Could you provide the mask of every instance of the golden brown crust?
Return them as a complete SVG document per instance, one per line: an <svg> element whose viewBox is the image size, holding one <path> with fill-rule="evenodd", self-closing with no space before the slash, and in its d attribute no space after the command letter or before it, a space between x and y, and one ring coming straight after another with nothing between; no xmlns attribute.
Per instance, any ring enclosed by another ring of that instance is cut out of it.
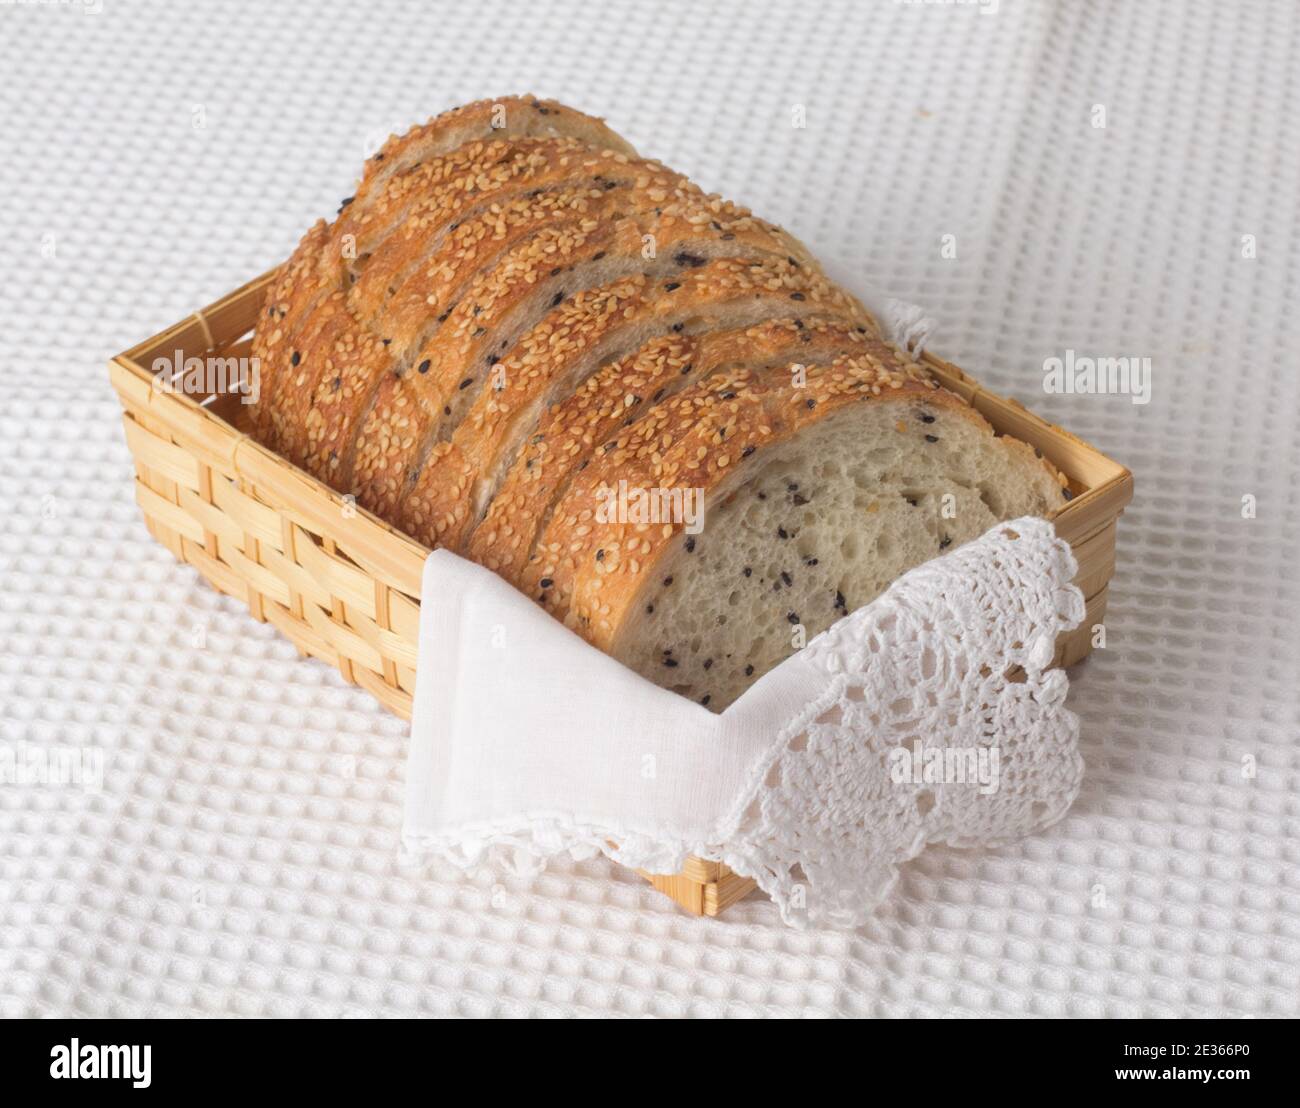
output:
<svg viewBox="0 0 1300 1108"><path fill-rule="evenodd" d="M317 265L321 249L328 236L328 224L319 220L305 234L292 255L281 267L264 303L255 332L251 352L258 360L260 399L251 412L253 433L271 449L282 450L285 439L293 429L290 414L278 401L286 392L280 385L293 354L293 337L303 321L327 290L319 275Z"/></svg>
<svg viewBox="0 0 1300 1108"><path fill-rule="evenodd" d="M352 267L358 276L352 295L357 309L364 317L374 319L420 261L435 254L445 234L491 205L506 204L558 186L600 182L606 179L625 181L634 170L624 168L644 164L621 153L594 149L572 139L500 140L463 148L422 168L415 183L415 195L409 198L398 221L382 235L368 224L376 222L377 212L367 213L366 235L359 244L370 252Z"/></svg>
<svg viewBox="0 0 1300 1108"><path fill-rule="evenodd" d="M856 304L815 271L784 255L785 241L748 213L708 197L669 201L655 211L639 212L614 223L592 219L547 226L502 256L490 271L479 274L416 354L382 379L365 416L349 473L360 503L383 516L397 516L402 501L415 497L403 522L416 518L445 521L447 532L469 519L448 506L440 512L434 505L439 493L427 480L418 493L410 491L434 442L448 439L490 378L499 380L497 367L532 318L539 318L576 289L588 289L599 272L612 268L639 274L626 280L646 284L642 271L688 274L706 263L709 253L745 258L764 257L805 281L790 294L834 297L844 312L859 318ZM422 528L417 536L423 541L445 541L443 531ZM655 257L646 260L647 243L654 247ZM445 493L455 496L456 488L449 482ZM607 300L605 310L617 310Z"/></svg>
<svg viewBox="0 0 1300 1108"><path fill-rule="evenodd" d="M399 136L392 136L366 163L364 173L353 196L345 200L335 227L335 245L351 234L358 243L386 229L404 212L410 200L422 197L426 189L457 170L431 164L451 154L488 159L479 162L480 169L487 169L496 143L512 139L566 139L587 148L601 148L635 157L635 149L600 120L553 101L543 101L529 95L483 100L449 110Z"/></svg>
<svg viewBox="0 0 1300 1108"><path fill-rule="evenodd" d="M294 369L295 390L263 389L266 402L252 415L255 432L276 449L308 461L319 476L341 478L339 455L350 453L347 437L359 413L332 393L339 375L327 351L299 350L294 335L318 309L328 316L335 331L319 325L319 333L335 335L337 308L320 308L332 290L346 288L369 249L378 249L393 226L414 205L435 203L440 189L456 191L459 202L498 183L502 172L492 173L505 160L526 160L538 148L590 155L595 145L623 157L636 154L629 144L597 119L558 104L528 96L484 101L447 112L391 141L369 163L356 195L345 200L335 224L314 226L285 267L268 304L268 311L280 304L289 316L269 331L258 328L266 358L264 382L277 378L282 370ZM309 418L318 429L317 437L327 452L317 459L301 431ZM369 344L360 325L344 337L334 336L346 351ZM296 370L307 353L322 370L314 376ZM521 150L511 143L532 137L532 142ZM454 218L455 205L451 205L446 218ZM318 410L336 418L319 419Z"/></svg>
<svg viewBox="0 0 1300 1108"><path fill-rule="evenodd" d="M723 368L761 368L773 360L804 358L816 362L863 347L864 327L816 319L810 311L806 316L770 320L751 326L696 335L672 334L652 339L633 354L601 367L569 396L548 408L525 440L490 503L485 517L473 530L465 547L468 556L517 585L537 538L549 521L551 505L565 492L570 477L588 466L593 451L631 424L646 410Z"/></svg>
<svg viewBox="0 0 1300 1108"><path fill-rule="evenodd" d="M427 122L414 126L400 136L391 136L376 155L368 160L358 193L369 191L389 178L445 150L477 140L488 140L502 135L550 138L572 136L591 146L600 146L635 156L634 148L599 118L581 112L553 100L543 100L529 94L481 100L445 111Z"/></svg>
<svg viewBox="0 0 1300 1108"><path fill-rule="evenodd" d="M437 544L459 550L482 514L500 476L525 437L532 431L546 405L569 395L601 363L622 356L617 337L647 326L665 334L677 329L710 327L720 311L745 304L747 310L776 315L794 306L855 321L852 304L823 278L783 258L767 257L754 260L721 259L696 268L682 268L668 281L637 277L579 294L555 309L517 343L495 369L493 386L482 388L469 413L452 434L449 456L471 479L468 486L443 480L436 468L423 465L405 498L410 509L433 522Z"/></svg>

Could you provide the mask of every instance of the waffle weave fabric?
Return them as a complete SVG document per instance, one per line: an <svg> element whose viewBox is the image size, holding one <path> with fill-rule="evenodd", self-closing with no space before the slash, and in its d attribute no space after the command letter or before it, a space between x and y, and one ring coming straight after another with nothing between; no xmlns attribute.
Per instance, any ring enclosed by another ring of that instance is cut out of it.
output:
<svg viewBox="0 0 1300 1108"><path fill-rule="evenodd" d="M0 310L0 495L10 515L0 534L0 744L11 761L36 751L102 754L102 788L0 783L0 1015L590 1015L1101 1016L1300 1015L1300 580L1293 489L1300 474L1300 373L1296 373L1300 147L1300 13L1291 3L865 3L708 5L612 3L588 21L572 5L479 3L245 5L91 1L0 5L0 233L8 266ZM132 499L132 469L103 361L279 262L314 218L333 212L382 138L455 103L525 90L603 115L638 148L793 230L853 290L920 304L938 321L931 348L1131 467L1138 493L1121 521L1104 648L1070 674L1086 772L1077 804L1050 831L991 853L934 848L904 867L893 893L859 931L787 930L760 896L713 920L688 918L635 875L603 860L553 865L533 880L400 862L405 724L207 586L148 537ZM1044 392L1044 362L1067 355L1151 358L1151 399Z"/></svg>

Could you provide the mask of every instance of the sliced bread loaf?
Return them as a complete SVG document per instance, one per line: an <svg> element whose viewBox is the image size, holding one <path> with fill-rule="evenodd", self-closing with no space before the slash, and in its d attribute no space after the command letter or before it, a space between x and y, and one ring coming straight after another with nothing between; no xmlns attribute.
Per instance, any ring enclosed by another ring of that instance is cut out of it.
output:
<svg viewBox="0 0 1300 1108"><path fill-rule="evenodd" d="M310 229L272 287L253 342L264 376L252 427L262 441L426 544L462 551L505 576L587 639L651 679L719 710L814 634L873 597L904 571L1018 514L1052 514L1064 501L1059 477L1025 445L996 437L978 414L881 338L872 318L852 296L829 281L798 240L636 152L600 121L551 102L525 97L478 102L389 140L333 223Z"/></svg>

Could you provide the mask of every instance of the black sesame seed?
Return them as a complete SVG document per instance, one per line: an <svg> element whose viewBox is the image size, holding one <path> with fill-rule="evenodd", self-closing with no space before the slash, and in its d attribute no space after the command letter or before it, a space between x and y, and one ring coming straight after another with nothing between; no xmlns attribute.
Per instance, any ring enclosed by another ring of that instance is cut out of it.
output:
<svg viewBox="0 0 1300 1108"><path fill-rule="evenodd" d="M471 377L463 380L458 387L460 391L463 390L472 384L473 378Z"/></svg>
<svg viewBox="0 0 1300 1108"><path fill-rule="evenodd" d="M706 259L702 256L689 253L685 251L679 251L673 258L674 262L679 266L687 266L693 268L697 268L706 264Z"/></svg>
<svg viewBox="0 0 1300 1108"><path fill-rule="evenodd" d="M780 575L781 579L786 586L791 588L793 580L791 574L787 571L781 571Z"/></svg>
<svg viewBox="0 0 1300 1108"><path fill-rule="evenodd" d="M787 612L787 621L794 626L800 623L800 619L797 613L793 611Z"/></svg>
<svg viewBox="0 0 1300 1108"><path fill-rule="evenodd" d="M845 610L846 608L846 602L842 592L837 590L835 596L834 609Z"/></svg>
<svg viewBox="0 0 1300 1108"><path fill-rule="evenodd" d="M792 498L792 503L798 506L806 505L809 501L809 498L797 493Z"/></svg>
<svg viewBox="0 0 1300 1108"><path fill-rule="evenodd" d="M444 415L449 416L453 413L450 405L444 405Z"/></svg>
<svg viewBox="0 0 1300 1108"><path fill-rule="evenodd" d="M806 300L805 294L801 292L795 292L790 295L790 299L797 301L802 301Z"/></svg>
<svg viewBox="0 0 1300 1108"><path fill-rule="evenodd" d="M290 361L292 366L296 366L300 364L301 356L299 352L295 350L292 352Z"/></svg>
<svg viewBox="0 0 1300 1108"><path fill-rule="evenodd" d="M654 612L654 607L653 603L649 603L651 604L647 604L646 609L647 614L650 614Z"/></svg>
<svg viewBox="0 0 1300 1108"><path fill-rule="evenodd" d="M1065 500L1069 501L1073 499L1075 494L1067 488L1063 488L1062 490Z"/></svg>
<svg viewBox="0 0 1300 1108"><path fill-rule="evenodd" d="M486 359L487 365L491 366L497 364L500 360L499 356L494 353L490 353Z"/></svg>
<svg viewBox="0 0 1300 1108"><path fill-rule="evenodd" d="M751 664L746 665L744 672L746 676L751 676L754 671L754 666Z"/></svg>
<svg viewBox="0 0 1300 1108"><path fill-rule="evenodd" d="M706 670L710 669L713 663L713 659L711 657L704 660L702 664L704 669Z"/></svg>
<svg viewBox="0 0 1300 1108"><path fill-rule="evenodd" d="M430 369L431 363L430 359L426 359L421 362L417 368L418 373L422 375L427 373Z"/></svg>
<svg viewBox="0 0 1300 1108"><path fill-rule="evenodd" d="M805 403L806 408L810 410L814 409L816 405L816 400L810 397Z"/></svg>
<svg viewBox="0 0 1300 1108"><path fill-rule="evenodd" d="M743 568L742 572L745 577L748 578L752 576L752 567L747 566Z"/></svg>
<svg viewBox="0 0 1300 1108"><path fill-rule="evenodd" d="M664 287L666 291L674 291L682 286L679 282L667 282Z"/></svg>
<svg viewBox="0 0 1300 1108"><path fill-rule="evenodd" d="M923 423L930 424L934 423L936 419L935 415L923 412L919 414L919 418Z"/></svg>
<svg viewBox="0 0 1300 1108"><path fill-rule="evenodd" d="M684 323L680 322L672 325L671 330L675 333L681 333L684 329Z"/></svg>
<svg viewBox="0 0 1300 1108"><path fill-rule="evenodd" d="M602 260L606 255L607 251L602 251L593 255L593 260L596 261Z"/></svg>
<svg viewBox="0 0 1300 1108"><path fill-rule="evenodd" d="M705 694L700 701L701 706L707 706L711 699L711 694Z"/></svg>
<svg viewBox="0 0 1300 1108"><path fill-rule="evenodd" d="M944 535L939 544L939 549L942 550L950 546L952 541L950 536Z"/></svg>
<svg viewBox="0 0 1300 1108"><path fill-rule="evenodd" d="M391 344L391 338L384 338L381 340L384 346L387 346Z"/></svg>
<svg viewBox="0 0 1300 1108"><path fill-rule="evenodd" d="M663 665L669 668L676 668L679 664L677 660L671 657L665 656L662 660Z"/></svg>
<svg viewBox="0 0 1300 1108"><path fill-rule="evenodd" d="M804 557L804 564L807 566L815 566L819 564L819 559L815 557Z"/></svg>
<svg viewBox="0 0 1300 1108"><path fill-rule="evenodd" d="M663 579L663 585L666 587L670 586L673 582L674 578L670 575Z"/></svg>
<svg viewBox="0 0 1300 1108"><path fill-rule="evenodd" d="M604 560L605 555L605 551L602 549L598 549L595 556L596 561L600 562Z"/></svg>
<svg viewBox="0 0 1300 1108"><path fill-rule="evenodd" d="M788 532L782 527L778 527L777 532L778 537L784 540L789 538Z"/></svg>
<svg viewBox="0 0 1300 1108"><path fill-rule="evenodd" d="M450 314L450 309L440 314L437 318L437 323L444 323ZM479 314L477 308L474 313L475 315Z"/></svg>
<svg viewBox="0 0 1300 1108"><path fill-rule="evenodd" d="M565 293L562 291L555 293L549 305L552 307L558 306L563 301Z"/></svg>
<svg viewBox="0 0 1300 1108"><path fill-rule="evenodd" d="M546 577L541 579L539 583L541 588L547 589L553 586L553 579L549 577Z"/></svg>
<svg viewBox="0 0 1300 1108"><path fill-rule="evenodd" d="M694 536L688 536L685 542L685 548L688 553L694 553L696 543Z"/></svg>
<svg viewBox="0 0 1300 1108"><path fill-rule="evenodd" d="M925 440L930 443L935 443L939 441L939 437L929 434L925 435Z"/></svg>
<svg viewBox="0 0 1300 1108"><path fill-rule="evenodd" d="M332 391L338 391L341 387L341 376L336 376L332 382Z"/></svg>

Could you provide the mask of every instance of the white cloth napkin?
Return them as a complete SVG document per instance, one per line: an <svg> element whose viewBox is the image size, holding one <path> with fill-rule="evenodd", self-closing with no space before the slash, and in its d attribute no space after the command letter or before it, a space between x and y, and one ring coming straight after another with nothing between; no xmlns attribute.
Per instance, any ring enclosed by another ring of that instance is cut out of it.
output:
<svg viewBox="0 0 1300 1108"><path fill-rule="evenodd" d="M1083 777L1075 716L1064 707L1068 678L1050 666L1057 634L1078 624L1084 611L1069 547L1045 521L1020 518L908 573L879 598L844 618L769 673L720 714L654 685L586 643L493 573L443 550L431 553L424 570L417 682L407 772L404 843L411 855L435 853L468 868L483 862L528 866L564 851L580 858L598 852L650 872L675 873L689 854L723 862L770 893L788 924L859 924L891 887L899 865L933 841L965 846L996 844L1043 827L1065 814Z"/></svg>

